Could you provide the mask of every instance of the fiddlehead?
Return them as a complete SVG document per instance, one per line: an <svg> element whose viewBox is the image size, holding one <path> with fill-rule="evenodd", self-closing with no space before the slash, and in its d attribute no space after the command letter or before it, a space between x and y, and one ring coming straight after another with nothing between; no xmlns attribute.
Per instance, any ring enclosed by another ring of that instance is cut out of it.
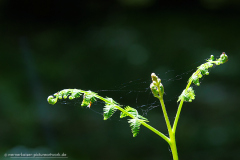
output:
<svg viewBox="0 0 240 160"><path fill-rule="evenodd" d="M85 91L77 89L64 89L48 97L47 101L51 104L53 105L57 103L58 99L67 99L72 100L78 98L80 98L82 94L83 96L83 100L81 106L86 106L90 108L92 104L93 103L97 101L97 99L99 99L105 102L105 105L103 109L104 115L103 113L104 120L106 120L110 118L117 110L121 110L120 117L121 118L126 117L126 116L130 117L129 121L132 132L134 137L138 134L140 126L143 123L148 122L146 118L138 114L137 110L128 106L124 109L120 107L120 105L111 98L106 97L106 98L100 97L102 96L97 95L97 93L90 91Z"/></svg>

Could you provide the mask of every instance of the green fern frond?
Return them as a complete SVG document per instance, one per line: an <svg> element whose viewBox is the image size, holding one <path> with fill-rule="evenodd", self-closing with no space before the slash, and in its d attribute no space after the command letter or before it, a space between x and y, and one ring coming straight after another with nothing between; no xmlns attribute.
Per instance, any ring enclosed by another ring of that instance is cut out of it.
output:
<svg viewBox="0 0 240 160"><path fill-rule="evenodd" d="M88 92L84 94L84 96L81 106L88 106L90 109L91 104L96 101L95 95L96 97L97 93L89 91L86 91Z"/></svg>
<svg viewBox="0 0 240 160"><path fill-rule="evenodd" d="M130 125L133 135L133 137L136 137L139 131L141 123L139 119L137 118L133 119L129 119L128 123L130 123Z"/></svg>
<svg viewBox="0 0 240 160"><path fill-rule="evenodd" d="M114 104L106 104L103 109L104 112L103 116L104 114L104 120L106 120L112 116L113 114L117 109Z"/></svg>
<svg viewBox="0 0 240 160"><path fill-rule="evenodd" d="M220 64L226 63L228 61L228 57L224 51L220 56L220 58L216 60L219 61ZM218 63L217 65L219 65Z"/></svg>
<svg viewBox="0 0 240 160"><path fill-rule="evenodd" d="M56 97L54 98L53 96L49 96L47 99L48 103L52 105L54 105L57 101L58 98Z"/></svg>
<svg viewBox="0 0 240 160"><path fill-rule="evenodd" d="M59 99L63 99L61 98L67 99L69 95L70 96L71 95L71 91L69 89L65 89L57 93L55 93L56 97L57 95Z"/></svg>
<svg viewBox="0 0 240 160"><path fill-rule="evenodd" d="M74 98L72 99L77 98L81 97L82 94L80 90L76 89L72 89L71 96Z"/></svg>
<svg viewBox="0 0 240 160"><path fill-rule="evenodd" d="M179 97L179 98L177 102L181 101L182 100L186 101L187 102L193 102L191 101L195 99L195 94L193 89L191 88L193 87L189 87L186 92L186 88Z"/></svg>

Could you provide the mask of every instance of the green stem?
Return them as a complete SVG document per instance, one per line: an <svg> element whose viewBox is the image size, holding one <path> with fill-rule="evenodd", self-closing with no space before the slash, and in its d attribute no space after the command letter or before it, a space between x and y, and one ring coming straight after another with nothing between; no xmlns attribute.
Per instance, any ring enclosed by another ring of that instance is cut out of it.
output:
<svg viewBox="0 0 240 160"><path fill-rule="evenodd" d="M182 110L183 100L181 100L179 105L177 113L175 119L172 131L175 135L176 131L177 124L180 116L181 108Z"/></svg>
<svg viewBox="0 0 240 160"><path fill-rule="evenodd" d="M173 160L178 160L178 156L176 144L175 138L175 134L173 132L170 136L170 147L172 152Z"/></svg>
<svg viewBox="0 0 240 160"><path fill-rule="evenodd" d="M169 144L172 152L173 160L178 160L178 156L177 149L176 145L175 134L172 129L167 113L163 99L163 94L161 92L160 87L158 87L160 97L158 98L160 101L162 108L162 109L164 116L166 124L168 129L170 141ZM179 113L180 115L180 112Z"/></svg>
<svg viewBox="0 0 240 160"><path fill-rule="evenodd" d="M170 143L170 139L160 132L146 123L145 122L141 122L142 126L143 125L158 135L163 138L166 142Z"/></svg>
<svg viewBox="0 0 240 160"><path fill-rule="evenodd" d="M161 95L160 101L162 108L165 119L167 126L169 134L170 142L169 144L172 152L173 158L173 160L178 160L178 156L176 144L175 138L175 134L172 130L168 116L166 111L165 104L164 104L162 96Z"/></svg>
<svg viewBox="0 0 240 160"><path fill-rule="evenodd" d="M163 112L167 126L169 134L170 141L169 144L172 152L173 158L173 160L178 160L178 156L176 144L175 138L175 134L172 129L170 123L167 113L164 102L162 96L161 96L160 100L159 98L162 108Z"/></svg>
<svg viewBox="0 0 240 160"><path fill-rule="evenodd" d="M162 98L159 98L162 108L162 109L166 123L168 130L170 136L170 133L172 133L171 125L168 117L164 102L162 96L160 97Z"/></svg>
<svg viewBox="0 0 240 160"><path fill-rule="evenodd" d="M180 114L184 100L182 99L180 102L176 116L174 122L172 130L174 134L176 133L176 129L177 125L180 115ZM192 82L192 79L190 79L185 90L187 91L190 86ZM201 71L199 70L195 71L198 73Z"/></svg>

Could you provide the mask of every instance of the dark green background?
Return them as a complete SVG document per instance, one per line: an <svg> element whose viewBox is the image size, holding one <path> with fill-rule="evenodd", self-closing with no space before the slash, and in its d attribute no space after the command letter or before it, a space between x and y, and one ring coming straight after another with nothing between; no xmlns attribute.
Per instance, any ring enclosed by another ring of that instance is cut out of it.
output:
<svg viewBox="0 0 240 160"><path fill-rule="evenodd" d="M185 103L180 118L176 136L178 151L180 160L235 160L240 159L240 145L239 71L240 33L240 2L235 0L199 0L194 2L186 0L179 1L175 0L168 1L146 0L106 0L102 1L94 0L85 1L41 0L0 0L0 118L0 159L11 159L8 157L4 158L4 153L66 153L69 160L128 160L132 159L147 160L170 160L172 157L167 143L142 125L138 137L133 138L130 128L126 121L119 121L118 112L111 120L103 121L103 116L94 112L102 112L103 104L99 103L93 105L91 110L70 103L66 105L59 103L53 106L48 104L46 100L49 95L66 88L76 88L95 91L104 96L112 97L119 103L138 108L140 113L142 105L149 105L156 100L148 92L127 93L143 88L147 89L150 83L150 74L155 71L162 80L167 94L165 95L166 107L172 123L177 109L177 97L185 87L188 79L197 67L213 54L217 58L224 50L230 58L226 64L218 66L212 69L209 76L205 76L199 87L195 87L196 99L191 103ZM160 106L149 111L146 117L150 120L150 124L167 135L167 131ZM127 86L126 92L121 91L121 86ZM115 90L119 91L105 92L100 90Z"/></svg>

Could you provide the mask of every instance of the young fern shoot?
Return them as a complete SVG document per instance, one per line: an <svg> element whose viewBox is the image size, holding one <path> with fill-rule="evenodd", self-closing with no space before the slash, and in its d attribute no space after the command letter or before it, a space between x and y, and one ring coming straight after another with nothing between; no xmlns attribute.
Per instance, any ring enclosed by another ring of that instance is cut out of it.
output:
<svg viewBox="0 0 240 160"><path fill-rule="evenodd" d="M65 89L58 92L48 97L48 103L53 105L57 103L58 99L68 99L72 100L81 97L83 94L83 100L81 106L86 106L90 108L92 103L96 102L97 99L104 101L105 105L103 109L104 114L103 115L103 119L106 120L109 118L118 110L120 111L120 118L129 117L128 122L130 125L133 137L136 137L139 132L140 126L143 125L158 135L162 138L169 144L172 151L173 159L178 160L178 156L175 138L176 129L180 114L183 102L192 102L195 98L195 94L193 88L189 86L193 83L198 86L200 85L199 80L203 75L209 75L208 69L214 65L219 65L224 63L228 61L228 56L223 52L220 57L220 58L214 61L214 56L212 55L207 61L207 62L199 66L197 70L192 75L189 79L186 87L182 93L179 97L177 102L180 101L176 116L174 121L173 126L171 126L167 113L163 99L164 88L161 82L161 79L157 77L155 73L151 73L152 83L150 84L150 88L153 94L153 96L159 99L162 109L166 123L169 134L169 137L166 136L148 124L147 125L148 119L140 115L137 110L129 106L123 108L116 102L111 98L106 97L106 98L99 96L98 94L91 91L86 91L78 89Z"/></svg>

